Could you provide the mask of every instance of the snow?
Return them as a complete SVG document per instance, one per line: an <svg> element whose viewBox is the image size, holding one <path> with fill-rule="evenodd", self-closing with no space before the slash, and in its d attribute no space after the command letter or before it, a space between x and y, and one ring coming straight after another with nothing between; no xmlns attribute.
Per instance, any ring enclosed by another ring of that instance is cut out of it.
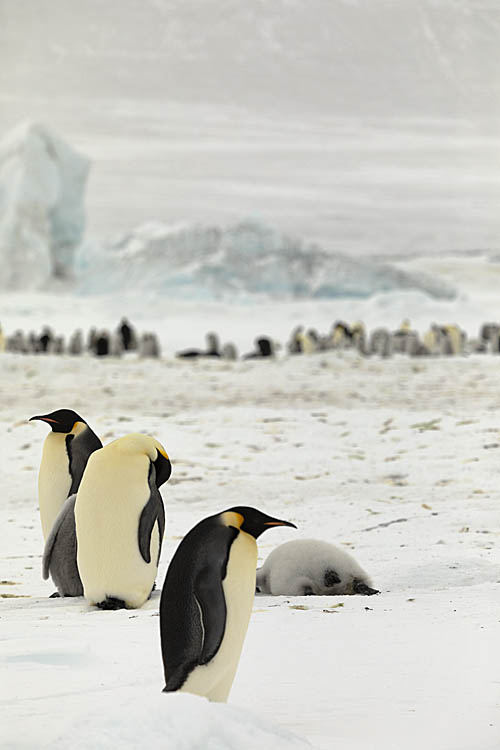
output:
<svg viewBox="0 0 500 750"><path fill-rule="evenodd" d="M82 239L85 225L83 199L89 163L88 159L77 152L48 127L36 122L25 122L8 134L0 144L0 259L2 266L0 289L38 289L55 276L65 277L72 272L74 249Z"/></svg>
<svg viewBox="0 0 500 750"><path fill-rule="evenodd" d="M159 361L1 355L0 408L3 496L0 518L2 533L1 661L9 679L1 681L4 747L131 747L162 742L173 748L302 747L307 741L324 750L416 750L426 746L442 750L494 750L500 741L498 662L500 655L497 607L500 568L498 516L498 452L500 444L498 362L494 356L438 359L361 359L352 353L331 353L258 362L185 362L166 357ZM167 528L158 579L160 589L168 563L181 537L201 518L237 504L248 504L295 523L299 529L274 529L259 538L259 564L280 544L294 538L321 538L345 549L369 572L378 596L275 597L258 594L228 706L213 706L193 696L163 696L158 614L159 590L139 611L95 611L82 600L51 600L52 584L41 580L42 537L36 499L37 472L45 433L41 425L25 421L33 414L63 406L75 408L106 442L135 430L151 433L164 444L173 462L173 475L162 490L167 512ZM45 298L54 322L63 320L58 296ZM81 310L72 310L74 326Z"/></svg>

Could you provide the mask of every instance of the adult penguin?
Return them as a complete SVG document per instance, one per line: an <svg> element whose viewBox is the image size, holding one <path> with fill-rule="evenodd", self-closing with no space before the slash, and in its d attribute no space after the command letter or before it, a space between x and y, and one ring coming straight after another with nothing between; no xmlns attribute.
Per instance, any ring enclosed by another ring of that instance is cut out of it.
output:
<svg viewBox="0 0 500 750"><path fill-rule="evenodd" d="M225 702L229 694L238 664L251 612L255 589L257 553L256 539L267 529L279 526L288 526L296 528L294 524L271 517L254 508L238 506L204 519L195 526L180 543L168 568L160 602L160 622L162 654L165 678L164 692L181 691L202 695L212 701Z"/></svg>
<svg viewBox="0 0 500 750"><path fill-rule="evenodd" d="M91 605L97 605L100 609L139 608L149 597L154 585L165 525L165 513L162 499L158 489L171 475L171 463L163 446L152 437L138 433L132 433L110 443L90 457L76 498L75 509L77 548L77 562L85 596Z"/></svg>
<svg viewBox="0 0 500 750"><path fill-rule="evenodd" d="M44 443L38 479L39 504L43 536L47 540L54 522L66 499L78 490L89 456L98 449L102 448L102 443L84 419L74 411L69 409L60 409L50 413L31 417L30 421L37 420L45 422L52 428Z"/></svg>

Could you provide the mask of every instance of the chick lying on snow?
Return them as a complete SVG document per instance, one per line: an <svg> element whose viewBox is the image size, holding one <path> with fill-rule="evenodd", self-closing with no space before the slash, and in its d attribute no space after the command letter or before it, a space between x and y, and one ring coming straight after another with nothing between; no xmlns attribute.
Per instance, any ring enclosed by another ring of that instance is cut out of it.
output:
<svg viewBox="0 0 500 750"><path fill-rule="evenodd" d="M256 591L262 593L290 596L313 595L342 595L351 594L372 595L380 592L371 587L371 579L351 555L327 542L313 539L302 539L284 543L271 552L262 567L257 570Z"/></svg>

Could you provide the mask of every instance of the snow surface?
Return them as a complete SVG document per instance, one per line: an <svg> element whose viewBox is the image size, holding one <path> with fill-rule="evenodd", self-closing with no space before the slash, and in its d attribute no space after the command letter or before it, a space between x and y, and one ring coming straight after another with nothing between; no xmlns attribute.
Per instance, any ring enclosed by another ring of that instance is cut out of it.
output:
<svg viewBox="0 0 500 750"><path fill-rule="evenodd" d="M0 289L38 289L54 276L69 276L73 267L73 253L83 236L85 223L83 205L84 191L89 165L88 159L78 153L51 129L35 122L25 122L7 135L0 144L0 262L2 270L0 277Z"/></svg>
<svg viewBox="0 0 500 750"><path fill-rule="evenodd" d="M0 411L3 499L0 514L2 534L1 632L3 747L140 747L152 742L176 749L301 747L300 741L281 735L277 725L325 750L422 750L496 750L500 742L499 621L497 605L500 579L498 504L500 432L497 357L410 360L399 356L384 361L332 353L262 362L185 362L168 358L158 361L0 355ZM159 588L178 541L200 518L241 502L297 523L298 529L274 529L258 540L260 564L276 545L293 538L319 538L346 548L370 574L381 594L373 597L257 597L229 706L212 706L197 698L163 695L158 613L159 591L140 611L94 611L80 599L60 601L47 598L54 586L41 580L42 538L36 499L37 472L45 433L41 425L25 421L34 414L65 406L80 411L105 442L135 430L151 433L165 445L173 462L173 476L162 490L167 512L166 535L158 579ZM72 326L82 325L81 308L62 310L59 297L45 297L46 312L59 327L73 313Z"/></svg>

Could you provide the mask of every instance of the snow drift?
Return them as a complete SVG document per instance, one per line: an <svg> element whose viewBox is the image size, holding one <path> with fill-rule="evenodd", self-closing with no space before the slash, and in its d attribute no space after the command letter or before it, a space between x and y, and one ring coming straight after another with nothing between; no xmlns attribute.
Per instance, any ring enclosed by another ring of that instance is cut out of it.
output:
<svg viewBox="0 0 500 750"><path fill-rule="evenodd" d="M23 750L36 746L63 750L71 746L76 750L105 750L111 746L133 750L139 747L162 747L174 750L229 750L233 748L240 750L253 750L260 747L276 750L313 750L313 745L285 728L240 707L210 703L206 699L187 694L163 694L160 689L142 685L134 687L117 687L96 697L93 692L78 694L66 704L66 710L52 726L45 725L43 740L35 721L25 725L22 734L12 723L7 729L6 741L9 748ZM89 722L89 715L100 718ZM70 703L73 710L68 711ZM51 654L47 654L50 663Z"/></svg>
<svg viewBox="0 0 500 750"><path fill-rule="evenodd" d="M0 259L1 263L0 288L13 290L41 288L50 278L67 276L71 272L74 252L83 236L85 223L83 202L84 192L90 161L77 152L49 128L34 122L27 122L14 129L0 144Z"/></svg>
<svg viewBox="0 0 500 750"><path fill-rule="evenodd" d="M340 253L331 253L315 244L289 237L255 220L245 220L225 228L216 226L143 224L105 248L86 248L77 258L80 291L84 293L99 293L123 290L167 293L172 297L219 299L263 295L275 298L332 298L343 297L364 298L388 291L416 290L438 299L454 299L455 291L448 284L421 273L411 274L387 264L369 260L354 260Z"/></svg>

